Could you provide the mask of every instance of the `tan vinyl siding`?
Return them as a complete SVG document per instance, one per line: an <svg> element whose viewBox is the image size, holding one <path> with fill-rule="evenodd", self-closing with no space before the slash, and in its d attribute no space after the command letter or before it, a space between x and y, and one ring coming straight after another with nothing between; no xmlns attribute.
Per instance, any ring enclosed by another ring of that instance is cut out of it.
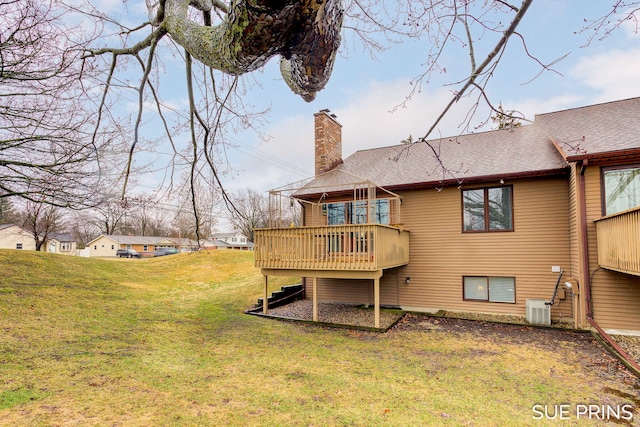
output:
<svg viewBox="0 0 640 427"><path fill-rule="evenodd" d="M433 189L402 192L402 213L404 225L410 232L410 261L409 265L386 272L381 283L381 299L383 304L396 304L408 308L440 309L525 315L525 302L527 298L551 299L558 274L550 272L553 264L569 269L568 188L566 178L548 179L525 180L508 183L513 185L514 232L462 233L461 191L454 187L446 188L439 192ZM516 304L464 301L462 293L462 278L466 276L501 276L516 277ZM348 281L324 281L319 289L320 299L333 299L356 300L363 287L350 285ZM554 318L572 316L570 300L558 300L552 311ZM411 277L410 285L405 284L405 277ZM360 300L366 295L360 293Z"/></svg>
<svg viewBox="0 0 640 427"><path fill-rule="evenodd" d="M612 328L626 330L640 330L640 277L629 275L608 270L598 267L596 232L594 220L602 216L602 208L600 178L600 167L588 167L585 176L585 181L587 216L587 226L591 283L592 306L594 319L602 328Z"/></svg>
<svg viewBox="0 0 640 427"><path fill-rule="evenodd" d="M319 300L324 301L336 301L360 304L374 304L373 284L372 280L329 279L318 279L318 292ZM392 307L399 307L399 281L398 268L386 271L380 282L380 293L381 305ZM307 280L306 294L309 299L311 296L311 281ZM405 279L403 275L402 283Z"/></svg>
<svg viewBox="0 0 640 427"><path fill-rule="evenodd" d="M331 279L318 279L318 299L321 301L336 301L363 304L368 304L373 302L372 281L368 280ZM311 298L311 287L309 284L306 289L307 297ZM306 283L311 284L310 279Z"/></svg>

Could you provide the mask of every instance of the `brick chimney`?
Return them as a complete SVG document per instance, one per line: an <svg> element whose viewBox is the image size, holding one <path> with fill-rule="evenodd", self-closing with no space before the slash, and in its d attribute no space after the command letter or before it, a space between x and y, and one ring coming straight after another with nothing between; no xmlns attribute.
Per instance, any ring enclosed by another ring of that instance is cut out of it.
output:
<svg viewBox="0 0 640 427"><path fill-rule="evenodd" d="M336 121L336 116L327 109L324 109L314 114L315 122L315 175L317 176L334 168L338 165L342 163L342 135L341 131L342 125Z"/></svg>

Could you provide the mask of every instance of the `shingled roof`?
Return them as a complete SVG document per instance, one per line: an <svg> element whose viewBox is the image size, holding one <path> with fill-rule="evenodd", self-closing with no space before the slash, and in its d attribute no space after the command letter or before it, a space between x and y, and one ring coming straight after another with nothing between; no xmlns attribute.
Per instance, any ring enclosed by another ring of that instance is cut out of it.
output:
<svg viewBox="0 0 640 427"><path fill-rule="evenodd" d="M566 173L568 162L578 160L582 156L597 155L618 150L640 150L640 98L626 100L537 115L533 124L498 130L431 140L427 143L405 144L359 151L346 158L343 163L332 170L316 177L298 192L298 196L332 191L347 190L348 184L361 180L366 180L390 190L454 185L498 179L508 179Z"/></svg>
<svg viewBox="0 0 640 427"><path fill-rule="evenodd" d="M592 158L617 157L632 154L640 154L640 98L633 98L550 113L537 115L535 119L535 125L543 129L556 143L558 148L568 161L574 161Z"/></svg>

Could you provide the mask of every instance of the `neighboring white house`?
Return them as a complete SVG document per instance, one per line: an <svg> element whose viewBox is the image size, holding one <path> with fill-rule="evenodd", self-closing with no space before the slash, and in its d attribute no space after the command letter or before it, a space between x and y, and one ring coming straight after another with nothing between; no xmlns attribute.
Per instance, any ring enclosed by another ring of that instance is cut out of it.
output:
<svg viewBox="0 0 640 427"><path fill-rule="evenodd" d="M249 241L247 237L238 231L234 231L236 232L220 233L214 234L211 239L204 242L203 246L207 249L225 249L248 250L253 250L253 243Z"/></svg>
<svg viewBox="0 0 640 427"><path fill-rule="evenodd" d="M115 236L106 235L102 235L89 242L85 247L89 249L89 257L100 257L115 256L117 249L120 249L120 245L118 241L114 238Z"/></svg>
<svg viewBox="0 0 640 427"><path fill-rule="evenodd" d="M28 232L19 226L12 224L2 224L0 227L0 249L35 250L35 242L33 236Z"/></svg>

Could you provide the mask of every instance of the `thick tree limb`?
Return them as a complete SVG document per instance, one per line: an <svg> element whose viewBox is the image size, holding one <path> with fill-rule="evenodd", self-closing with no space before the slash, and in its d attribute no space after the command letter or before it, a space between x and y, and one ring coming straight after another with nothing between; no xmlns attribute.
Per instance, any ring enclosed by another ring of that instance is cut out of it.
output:
<svg viewBox="0 0 640 427"><path fill-rule="evenodd" d="M316 93L326 85L332 71L336 52L339 47L343 13L340 0L266 1L249 0L232 2L226 17L218 26L211 27L199 24L188 18L189 0L166 0L163 11L164 17L160 27L193 56L205 65L232 75L239 75L256 70L274 56L281 55L281 72L285 81L294 92L308 101L314 99ZM200 2L194 6L204 11L211 7Z"/></svg>

